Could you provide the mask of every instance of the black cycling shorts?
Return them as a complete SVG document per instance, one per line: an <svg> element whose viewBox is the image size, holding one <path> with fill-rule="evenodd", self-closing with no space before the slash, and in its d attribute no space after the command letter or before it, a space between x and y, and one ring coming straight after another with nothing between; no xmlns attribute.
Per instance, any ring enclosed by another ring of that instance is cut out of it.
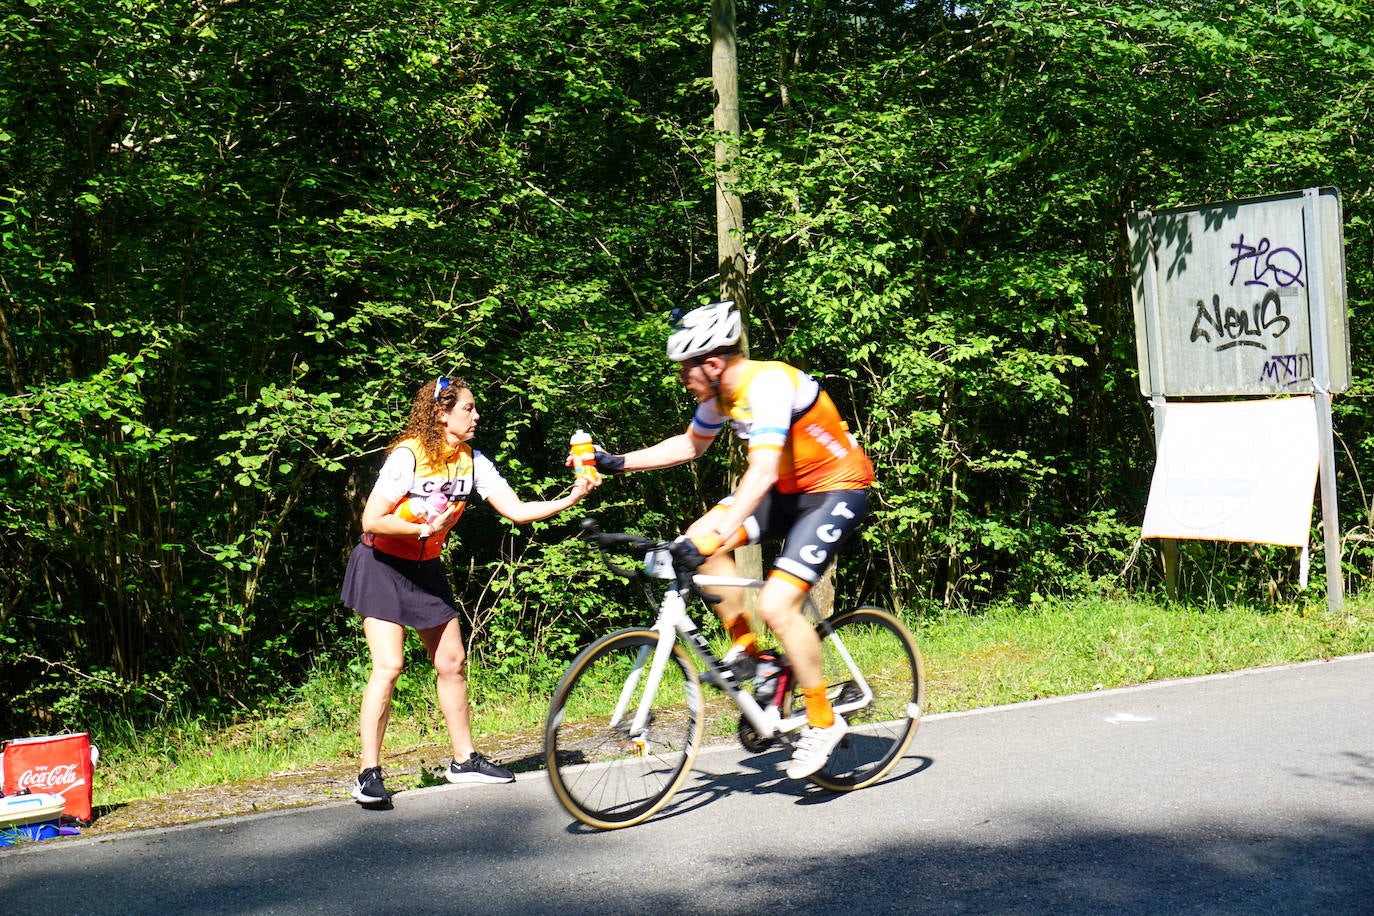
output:
<svg viewBox="0 0 1374 916"><path fill-rule="evenodd" d="M773 489L743 524L751 544L783 540L781 552L772 567L812 586L818 582L841 548L858 529L866 514L868 491L864 489L791 494L785 494ZM732 496L721 502L722 507L733 501Z"/></svg>

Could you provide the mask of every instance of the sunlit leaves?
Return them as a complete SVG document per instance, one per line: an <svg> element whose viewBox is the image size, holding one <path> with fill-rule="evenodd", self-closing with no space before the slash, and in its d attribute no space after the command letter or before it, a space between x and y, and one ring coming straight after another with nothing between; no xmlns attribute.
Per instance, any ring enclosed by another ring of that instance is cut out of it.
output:
<svg viewBox="0 0 1374 916"><path fill-rule="evenodd" d="M34 0L0 23L0 306L4 319L0 513L9 538L0 619L26 607L24 630L0 621L0 640L71 666L162 684L189 657L214 676L185 690L245 691L301 664L348 621L337 609L337 582L375 466L423 380L440 373L468 376L483 414L477 442L531 499L566 488L566 437L579 426L620 452L682 430L692 407L662 354L667 308L718 292L707 20L700 4L590 0L486 6L433 0L172 5L136 0ZM1368 100L1374 73L1367 6L1329 0L1269 3L888 3L739 6L745 132L738 146L755 354L792 360L822 376L879 468L865 550L844 561L842 588L884 603L964 602L1082 587L1113 574L1152 463L1151 425L1137 395L1122 221L1130 211L1334 183L1345 192L1350 301L1368 300L1371 257ZM504 672L523 677L519 653L567 650L596 618L599 583L559 541L569 518L515 530L475 506L452 553L477 620L490 627ZM724 448L689 468L614 479L582 507L614 524L669 535L726 490ZM1357 395L1336 409L1362 478L1371 434ZM1352 321L1358 354L1368 329Z"/></svg>

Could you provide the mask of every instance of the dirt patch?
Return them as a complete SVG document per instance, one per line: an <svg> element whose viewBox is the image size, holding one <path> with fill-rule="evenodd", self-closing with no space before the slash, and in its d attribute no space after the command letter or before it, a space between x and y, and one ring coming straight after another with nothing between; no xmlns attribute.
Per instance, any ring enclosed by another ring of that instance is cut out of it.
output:
<svg viewBox="0 0 1374 916"><path fill-rule="evenodd" d="M161 828L264 811L288 809L348 799L358 770L356 760L340 760L248 780L200 788L95 808L91 825L80 828L83 837L99 837L127 831ZM451 753L446 743L416 746L384 755L382 765L388 788L393 792L441 784ZM485 754L518 774L542 769L542 742L523 737L482 748Z"/></svg>
<svg viewBox="0 0 1374 916"><path fill-rule="evenodd" d="M296 808L348 799L358 772L357 759L341 759L249 780L199 788L95 808L91 825L81 827L82 837L102 837L127 831L162 828L265 811ZM442 771L452 756L447 743L429 743L384 753L382 763L386 786L393 792L443 784ZM543 770L543 731L482 738L482 752L519 775ZM707 700L704 721L708 724L702 746L734 742L737 714L724 698L715 697Z"/></svg>

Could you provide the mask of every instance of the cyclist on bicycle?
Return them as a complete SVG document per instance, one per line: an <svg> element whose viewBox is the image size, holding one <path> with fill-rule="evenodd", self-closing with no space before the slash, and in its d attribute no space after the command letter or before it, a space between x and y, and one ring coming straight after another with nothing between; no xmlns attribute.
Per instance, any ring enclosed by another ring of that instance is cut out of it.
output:
<svg viewBox="0 0 1374 916"><path fill-rule="evenodd" d="M741 315L730 300L693 309L675 321L667 345L668 358L679 364L679 379L699 403L686 432L620 456L597 450L597 467L605 473L660 469L685 463L701 456L727 422L748 445L748 465L735 490L685 530L675 549L681 561L709 575L736 575L732 551L746 544L782 540L784 545L757 599L760 618L776 633L804 696L808 720L797 741L786 774L801 779L821 769L845 733L847 724L830 706L823 677L819 637L803 613L804 600L865 516L868 486L874 481L873 465L841 419L832 401L813 378L786 363L745 359L740 346ZM759 654L740 590L726 589L716 611L734 641L724 660L741 680L748 677Z"/></svg>

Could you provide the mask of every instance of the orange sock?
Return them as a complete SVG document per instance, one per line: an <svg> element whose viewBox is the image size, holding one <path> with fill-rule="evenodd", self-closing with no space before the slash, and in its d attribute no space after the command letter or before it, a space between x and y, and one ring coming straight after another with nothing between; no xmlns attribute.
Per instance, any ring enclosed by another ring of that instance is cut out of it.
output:
<svg viewBox="0 0 1374 916"><path fill-rule="evenodd" d="M727 630L732 638L732 648L738 648L757 659L759 652L756 646L757 638L751 628L746 614L740 614L727 625Z"/></svg>
<svg viewBox="0 0 1374 916"><path fill-rule="evenodd" d="M801 689L805 702L809 726L820 728L828 728L834 725L835 719L833 709L826 695L827 691L826 685L823 683L814 687Z"/></svg>

